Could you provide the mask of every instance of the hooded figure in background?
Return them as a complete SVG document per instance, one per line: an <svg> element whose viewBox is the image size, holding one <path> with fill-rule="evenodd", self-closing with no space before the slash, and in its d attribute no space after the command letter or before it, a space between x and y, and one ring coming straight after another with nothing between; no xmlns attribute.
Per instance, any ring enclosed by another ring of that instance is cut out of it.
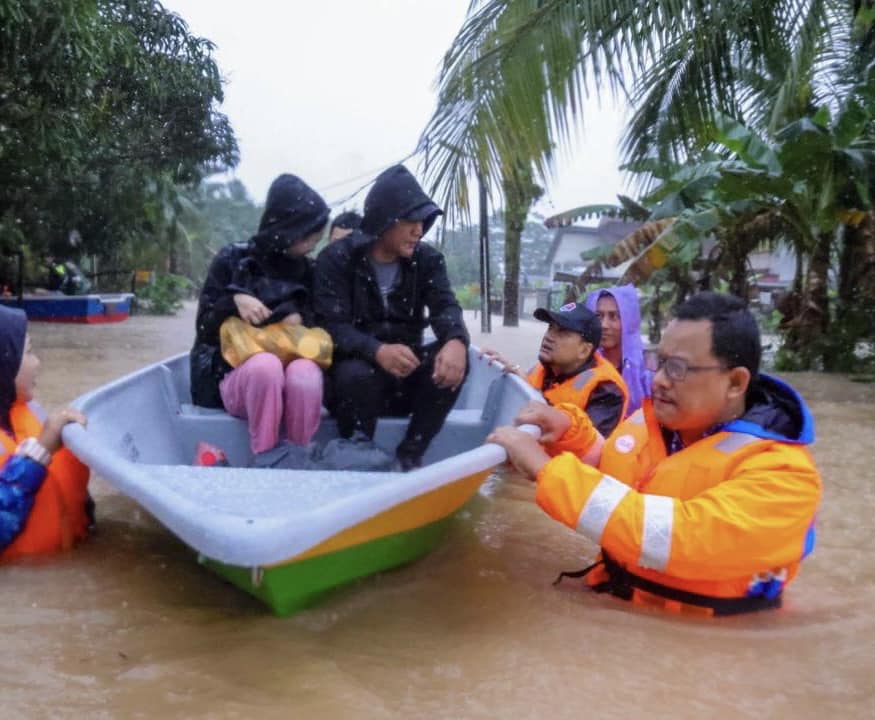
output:
<svg viewBox="0 0 875 720"><path fill-rule="evenodd" d="M630 284L593 291L587 296L585 302L587 308L599 315L602 328L602 337L599 352L612 363L621 375L628 390L627 416L640 408L644 399L650 397L653 373L645 368L644 348L641 336L641 320L638 293L634 285Z"/></svg>
<svg viewBox="0 0 875 720"><path fill-rule="evenodd" d="M233 415L249 420L251 450L256 454L277 445L279 428L284 416L288 438L299 444L307 444L318 426L322 389L322 371L309 360L295 360L283 369L280 359L268 353L258 353L234 370L222 357L220 346L220 327L228 317L237 316L256 327L279 322L313 325L312 289L313 283L313 262L306 256L316 245L328 221L329 209L321 196L295 175L283 174L271 184L257 233L248 242L230 244L219 251L212 263L199 298L195 343L191 353L191 388L193 403L207 407L224 408Z"/></svg>
<svg viewBox="0 0 875 720"><path fill-rule="evenodd" d="M315 307L319 324L330 332L335 345L334 364L329 372L328 408L336 418L341 436L372 440L379 415L411 416L407 433L395 452L401 469L417 467L455 401L467 371L468 334L463 321L461 309L450 286L442 253L421 241L441 212L407 169L398 164L379 175L366 198L361 228L323 249L316 262ZM423 330L430 325L437 339L433 344L423 345Z"/></svg>
<svg viewBox="0 0 875 720"><path fill-rule="evenodd" d="M331 222L328 239L329 243L346 237L361 226L362 217L356 211L344 211Z"/></svg>

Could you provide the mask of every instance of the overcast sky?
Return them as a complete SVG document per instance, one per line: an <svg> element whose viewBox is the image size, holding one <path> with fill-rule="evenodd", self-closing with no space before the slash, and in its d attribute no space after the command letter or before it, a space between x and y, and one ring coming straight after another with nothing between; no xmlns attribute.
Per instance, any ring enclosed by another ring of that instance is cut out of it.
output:
<svg viewBox="0 0 875 720"><path fill-rule="evenodd" d="M223 110L229 117L240 145L241 159L235 175L243 181L255 201L262 203L271 180L283 171L298 174L333 203L352 193L380 170L411 153L436 103L435 81L443 55L463 22L469 0L248 0L162 0L166 8L183 16L193 32L216 43L215 57L226 82ZM580 141L559 150L555 176L535 209L547 215L593 202L613 202L624 185L618 166L618 141L624 115L610 103L600 105L593 99L586 112ZM364 193L346 204L361 208ZM406 165L416 173L415 161Z"/></svg>

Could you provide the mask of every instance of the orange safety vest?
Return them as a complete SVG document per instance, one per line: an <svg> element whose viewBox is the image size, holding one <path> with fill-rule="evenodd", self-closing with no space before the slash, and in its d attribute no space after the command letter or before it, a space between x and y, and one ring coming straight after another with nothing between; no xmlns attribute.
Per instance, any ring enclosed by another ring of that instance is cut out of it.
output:
<svg viewBox="0 0 875 720"><path fill-rule="evenodd" d="M526 378L530 385L543 394L550 404L555 406L565 402L584 409L588 403L591 395L598 385L608 382L614 383L619 389L623 398L623 408L620 417L624 417L628 403L628 390L622 377L611 363L595 352L592 357L595 361L594 366L571 377L560 383L555 384L545 391L542 390L546 373L546 367L540 362L529 372Z"/></svg>
<svg viewBox="0 0 875 720"><path fill-rule="evenodd" d="M802 445L741 432L719 431L669 456L649 400L623 423L605 441L598 468L582 464L573 453L565 452L551 460L538 475L537 501L548 514L602 545L602 560L576 576L586 574L586 582L596 590L609 591L634 602L694 614L730 614L780 605L780 590L796 575L800 562L813 541L813 522L821 495L821 481L808 449ZM775 592L765 599L759 589L772 582Z"/></svg>
<svg viewBox="0 0 875 720"><path fill-rule="evenodd" d="M89 520L86 510L89 470L65 447L55 452L47 469L47 474L35 497L33 506L23 529L16 539L0 553L0 560L4 561L28 555L45 554L69 549L78 541L87 537ZM39 437L43 425L25 402L17 402L11 407L10 416L15 441L5 433L1 433L0 463L4 463L8 455L13 453L18 443L28 437Z"/></svg>

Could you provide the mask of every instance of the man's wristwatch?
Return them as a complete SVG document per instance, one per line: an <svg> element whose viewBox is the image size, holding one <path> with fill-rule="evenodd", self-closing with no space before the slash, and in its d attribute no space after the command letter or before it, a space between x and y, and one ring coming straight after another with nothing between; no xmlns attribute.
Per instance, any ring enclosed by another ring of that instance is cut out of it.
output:
<svg viewBox="0 0 875 720"><path fill-rule="evenodd" d="M15 452L16 455L28 457L44 466L48 466L53 455L41 444L37 438L33 437L29 437L20 443Z"/></svg>

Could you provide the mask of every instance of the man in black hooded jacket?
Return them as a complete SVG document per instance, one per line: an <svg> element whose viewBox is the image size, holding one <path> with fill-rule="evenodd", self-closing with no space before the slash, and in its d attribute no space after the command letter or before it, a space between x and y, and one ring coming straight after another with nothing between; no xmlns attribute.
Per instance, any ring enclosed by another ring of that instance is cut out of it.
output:
<svg viewBox="0 0 875 720"><path fill-rule="evenodd" d="M302 251L315 245L329 218L329 210L322 197L296 176L285 173L272 182L257 233L247 242L229 244L219 251L211 264L199 300L196 322L196 338L190 357L192 399L196 405L223 408L219 383L232 368L221 356L219 333L223 321L234 314L254 325L265 325L298 315L297 322L313 326L312 292L313 262ZM293 255L288 250L297 245L298 252Z"/></svg>
<svg viewBox="0 0 875 720"><path fill-rule="evenodd" d="M468 335L459 305L450 286L442 253L420 241L442 211L424 192L410 172L398 164L379 175L366 198L361 228L325 248L317 259L314 291L317 322L331 333L335 346L335 362L329 374L328 407L336 418L341 436L347 438L358 432L372 440L379 414L411 415L409 426L396 452L402 470L417 467L455 401L466 374ZM430 324L438 340L423 346L423 330Z"/></svg>

